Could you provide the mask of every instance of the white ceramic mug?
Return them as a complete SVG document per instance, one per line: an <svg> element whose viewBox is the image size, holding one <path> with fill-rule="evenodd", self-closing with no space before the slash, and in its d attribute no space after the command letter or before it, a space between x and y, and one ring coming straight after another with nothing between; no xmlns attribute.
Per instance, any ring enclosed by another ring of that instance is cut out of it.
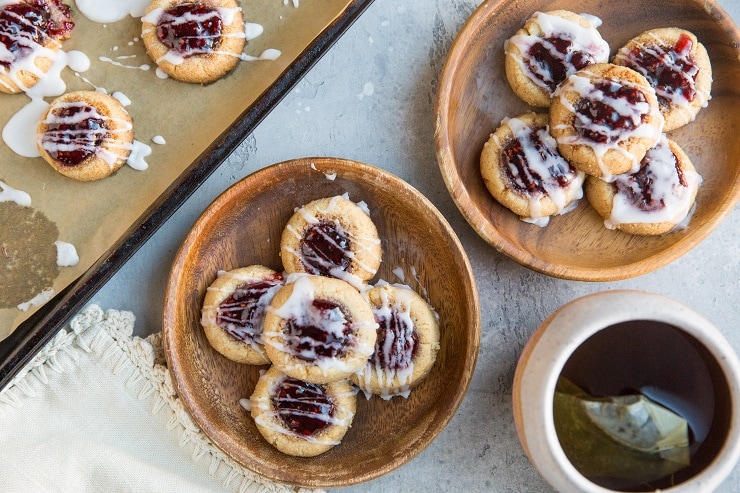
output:
<svg viewBox="0 0 740 493"><path fill-rule="evenodd" d="M567 458L559 442L553 417L553 398L557 381L564 367L574 352L589 338L603 329L628 322L642 321L666 324L691 336L704 347L726 381L714 402L721 402L726 410L728 425L721 427L725 438L709 463L690 478L676 485L659 490L674 493L705 493L714 490L730 473L740 457L740 364L736 355L727 341L713 324L693 310L682 304L661 295L646 292L621 290L603 292L582 297L563 306L545 320L532 336L523 351L516 370L513 388L513 411L518 435L527 455L543 477L558 491L567 492L609 493L614 491L594 483L582 475Z"/></svg>

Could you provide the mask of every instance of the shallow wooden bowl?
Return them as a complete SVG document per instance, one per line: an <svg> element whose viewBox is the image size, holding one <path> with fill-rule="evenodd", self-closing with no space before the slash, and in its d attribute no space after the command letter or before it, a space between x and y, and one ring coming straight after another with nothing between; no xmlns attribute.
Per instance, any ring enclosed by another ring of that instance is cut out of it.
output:
<svg viewBox="0 0 740 493"><path fill-rule="evenodd" d="M166 293L163 336L166 357L180 398L195 421L217 446L246 467L280 482L309 487L337 487L359 483L383 475L412 459L440 433L458 408L469 385L475 365L480 337L479 301L475 281L466 254L451 227L429 201L407 183L380 169L353 161L329 158L290 160L258 171L230 187L205 210L185 239L174 261ZM340 445L315 458L297 458L280 453L262 438L248 412L241 407L238 400L250 397L263 367L234 364L211 348L200 325L201 304L207 287L216 277L216 272L258 263L282 271L278 250L281 232L294 209L312 200L346 193L352 201L366 201L382 240L383 260L376 279L401 283L395 272L403 271L406 283L428 299L441 318L441 348L435 366L425 381L406 399L397 397L389 401L358 395L358 407L352 426Z"/></svg>
<svg viewBox="0 0 740 493"><path fill-rule="evenodd" d="M497 249L518 262L539 272L562 278L592 281L608 281L638 276L668 264L701 242L733 207L740 195L740 32L726 13L712 0L673 0L667 3L648 0L615 1L563 0L491 0L483 3L467 21L452 46L438 86L435 135L439 165L446 184L459 209L481 237ZM531 109L513 93L505 77L503 45L533 12L563 9L599 16L603 22L599 30L614 52L635 36L648 29L675 26L691 30L707 48L713 68L712 99L693 122L669 134L688 154L703 179L698 195L696 210L687 229L657 237L639 237L605 229L601 218L584 199L574 212L554 218L545 229L525 223L495 201L487 191L480 174L479 159L483 145L504 117L513 117Z"/></svg>

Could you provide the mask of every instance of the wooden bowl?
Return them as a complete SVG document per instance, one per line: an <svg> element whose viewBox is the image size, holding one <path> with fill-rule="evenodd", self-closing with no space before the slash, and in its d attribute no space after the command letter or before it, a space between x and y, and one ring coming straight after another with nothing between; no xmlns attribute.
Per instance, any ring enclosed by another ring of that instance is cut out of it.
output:
<svg viewBox="0 0 740 493"><path fill-rule="evenodd" d="M438 161L445 182L458 207L470 224L484 240L516 261L534 270L560 278L594 281L606 281L629 278L650 272L678 258L706 238L740 198L740 32L728 15L713 0L674 0L667 2L644 0L593 2L586 0L491 0L483 3L467 21L452 46L438 86L435 133ZM640 237L606 229L601 218L584 199L574 212L553 218L545 229L525 223L494 200L484 185L479 168L479 158L484 144L503 118L516 116L531 109L512 92L505 75L503 45L533 12L562 9L599 16L603 22L599 30L614 52L635 36L648 29L675 26L691 30L708 49L713 71L712 97L708 107L701 110L695 121L667 134L686 151L703 179L697 198L696 210L687 229L655 237Z"/></svg>
<svg viewBox="0 0 740 493"><path fill-rule="evenodd" d="M453 230L430 202L410 185L380 169L353 161L329 158L309 158L285 162L257 171L229 188L205 210L185 239L175 259L167 286L164 314L163 339L166 357L179 395L194 420L219 447L244 466L273 480L306 487L338 487L364 482L389 472L418 455L443 429L458 408L469 385L474 370L480 338L480 315L478 294L469 261ZM377 397L367 400L359 393L355 421L340 445L314 458L299 458L283 454L262 439L249 413L240 406L239 399L250 397L263 367L240 365L224 358L209 345L200 324L201 306L207 286L215 279L217 271L259 263L282 271L278 253L281 231L296 208L312 200L346 193L352 201L366 201L382 241L383 259L376 279L402 283L394 273L403 270L406 283L428 299L440 316L441 348L431 373L406 399L398 397L385 401Z"/></svg>

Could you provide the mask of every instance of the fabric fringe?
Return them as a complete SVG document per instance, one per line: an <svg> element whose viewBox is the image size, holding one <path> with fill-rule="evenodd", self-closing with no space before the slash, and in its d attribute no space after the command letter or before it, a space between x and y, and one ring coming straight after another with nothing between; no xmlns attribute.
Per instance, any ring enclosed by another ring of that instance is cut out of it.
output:
<svg viewBox="0 0 740 493"><path fill-rule="evenodd" d="M318 493L322 491L291 487L272 481L244 468L217 448L192 420L176 393L164 357L160 333L153 334L146 338L132 337L135 318L131 312L112 310L104 311L98 306L93 304L86 307L71 320L68 330L61 330L18 374L0 394L0 401L16 408L22 407L25 398L33 398L41 387L49 384L48 372L63 373L80 362L81 355L87 353L95 355L109 367L113 373L121 378L125 385L138 400L150 400L151 414L156 415L166 407L173 413L166 425L167 430L176 430L180 435L178 443L180 447L193 446L192 460L197 463L205 457L209 458L208 474L214 477L223 477L222 485L240 493Z"/></svg>

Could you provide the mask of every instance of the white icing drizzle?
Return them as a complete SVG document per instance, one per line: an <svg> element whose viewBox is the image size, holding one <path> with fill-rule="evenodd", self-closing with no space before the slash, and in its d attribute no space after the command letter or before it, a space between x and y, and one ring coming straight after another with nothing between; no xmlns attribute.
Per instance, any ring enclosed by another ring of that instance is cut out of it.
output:
<svg viewBox="0 0 740 493"><path fill-rule="evenodd" d="M0 202L14 202L19 205L27 207L31 205L31 198L28 193L14 188L8 185L4 182L0 180Z"/></svg>
<svg viewBox="0 0 740 493"><path fill-rule="evenodd" d="M115 91L111 96L120 102L122 106L126 107L132 104L132 101L123 93L119 91Z"/></svg>
<svg viewBox="0 0 740 493"><path fill-rule="evenodd" d="M60 101L53 105L42 123L51 127L59 125L76 125L88 119L96 119L104 122L102 129L85 129L81 128L73 130L66 129L58 130L50 128L37 136L39 146L41 147L53 157L59 153L80 150L100 158L113 168L121 158L119 154L111 150L127 149L131 144L120 143L115 139L119 133L129 132L132 128L132 124L128 121L101 115L94 107L83 101ZM63 112L79 107L80 110L68 116L58 116ZM115 122L118 128L110 128L109 121ZM100 144L96 145L99 140Z"/></svg>
<svg viewBox="0 0 740 493"><path fill-rule="evenodd" d="M144 71L150 70L150 65L146 64L142 64L137 66L131 65L126 65L122 63L112 59L109 57L101 56L97 58L101 61L109 63L117 67L125 68L130 69L136 69ZM116 57L119 59L126 59L130 57Z"/></svg>
<svg viewBox="0 0 740 493"><path fill-rule="evenodd" d="M152 137L152 142L158 145L165 145L166 143L166 141L164 137L160 135L156 135Z"/></svg>
<svg viewBox="0 0 740 493"><path fill-rule="evenodd" d="M271 48L263 51L261 55L257 57L251 56L244 53L240 54L240 59L246 61L270 60L274 60L278 59L281 55L281 51L276 49L271 49Z"/></svg>
<svg viewBox="0 0 740 493"><path fill-rule="evenodd" d="M152 151L151 147L137 140L134 140L131 146L131 151L127 159L126 164L136 170L146 170L149 166L145 159L147 156L151 155Z"/></svg>
<svg viewBox="0 0 740 493"><path fill-rule="evenodd" d="M315 295L312 282L306 274L290 274L287 280L287 284L294 284L290 297L278 308L270 306L266 310L286 320L294 320L296 325L320 327L324 331L333 335L337 340L344 341L353 351L368 354L372 353L372 348L356 336L356 332L370 328L375 330L378 324L361 321L348 320L342 310L338 307L330 310L317 310L313 305ZM354 372L355 368L347 364L340 358L323 357L315 351L317 346L330 346L337 343L323 343L319 341L299 339L296 335L284 334L283 341L267 340L266 342L282 352L299 356L294 359L294 365L286 367L288 371L307 366L317 366L325 376L332 369L336 369L342 372ZM311 348L302 350L297 354L294 348L301 342L311 342ZM343 332L347 324L350 324L352 334L346 336Z"/></svg>
<svg viewBox="0 0 740 493"><path fill-rule="evenodd" d="M590 22L589 27L583 27L577 23L561 17L540 12L536 12L531 18L539 27L543 34L539 35L516 34L506 41L504 47L506 56L513 57L520 66L522 70L534 84L545 89L548 93L552 92L551 85L556 85L561 81L555 81L548 65L543 65L528 56L531 47L538 43L542 45L552 57L561 62L566 69L565 74L566 78L578 70L571 62L571 58L574 52L585 52L592 56L595 63L602 63L608 60L610 50L608 44L602 38L596 28L601 24L601 20L596 16L580 14ZM560 52L547 38L556 38L564 40L569 40L574 44L567 55ZM509 49L513 44L519 51L518 57Z"/></svg>
<svg viewBox="0 0 740 493"><path fill-rule="evenodd" d="M676 167L676 157L670 147L667 139L664 134L657 145L649 150L644 160L645 166L640 172L648 175L650 186L650 197L653 203L658 203L662 205L646 209L638 206L644 196L639 184L628 174L617 175L613 183L617 191L614 197L611 215L604 223L607 228L614 229L618 224L635 223L659 223L664 222L679 223L687 217L693 204L693 193L701 183L701 175L691 170L682 171L686 185L681 183Z"/></svg>
<svg viewBox="0 0 740 493"><path fill-rule="evenodd" d="M249 399L243 398L239 400L239 402L240 406L244 409L249 412L251 412L251 403Z"/></svg>
<svg viewBox="0 0 740 493"><path fill-rule="evenodd" d="M152 0L75 0L76 8L87 18L95 22L102 23L116 22L124 19L129 16L134 17L142 17L145 13L146 9Z"/></svg>
<svg viewBox="0 0 740 493"><path fill-rule="evenodd" d="M245 36L247 41L252 40L260 36L264 31L264 29L262 25L255 23L245 22Z"/></svg>
<svg viewBox="0 0 740 493"><path fill-rule="evenodd" d="M533 128L518 118L503 119L502 124L506 124L512 131L513 138L519 142L524 155L525 165L523 170L526 176L519 176L520 170L509 162L509 171L519 189L528 200L530 216L520 219L542 227L548 224L550 218L542 213L541 199L546 196L550 198L557 207L556 215L560 215L572 210L583 195L582 185L585 178L585 174L574 169L569 164L558 152L556 140L551 136L547 127L536 128L536 135L538 139L546 149L540 150L532 141ZM569 189L576 189L575 200L570 202L565 188ZM527 190L530 183L539 183L544 190ZM558 175L568 182L566 186L562 186L558 180ZM502 144L494 137L497 143Z"/></svg>
<svg viewBox="0 0 740 493"><path fill-rule="evenodd" d="M561 136L557 140L558 144L573 145L587 145L592 149L604 180L611 181L613 177L602 159L610 149L616 151L632 161L633 165L629 173L633 173L640 169L641 162L619 144L633 138L646 138L656 144L661 136L664 120L657 106L653 107L647 102L633 102L622 98L609 96L597 88L597 84L605 84L632 87L639 91L655 94L651 87L641 87L626 81L617 81L596 77L586 69L585 73L594 77L593 82L587 77L576 74L571 75L567 80L567 84L560 85L552 96L560 98L560 103L575 115L574 126L576 130L574 134ZM634 125L633 129L613 128L609 124L603 125L594 123L589 116L575 110L575 106L566 97L569 90L577 93L576 102L584 98L604 103L616 111L620 117L631 120ZM578 126L606 136L607 143L600 143L583 136L577 131ZM642 123L643 115L651 120L656 119L661 123L656 126ZM554 128L569 128L569 125L561 125ZM562 89L567 86L568 91Z"/></svg>
<svg viewBox="0 0 740 493"><path fill-rule="evenodd" d="M360 388L368 398L371 393L372 376L376 376L377 384L381 391L380 397L387 400L397 395L408 397L414 369L414 364L411 356L414 346L413 334L415 330L415 325L411 316L410 310L413 293L410 287L396 284L397 290L379 289L381 306L371 306L374 316L385 336L382 347L375 346L375 351L368 361L366 366L359 376ZM389 294L393 292L395 299L391 302ZM392 329L395 324L396 330Z"/></svg>
<svg viewBox="0 0 740 493"><path fill-rule="evenodd" d="M320 433L309 435L300 434L285 426L278 410L273 403L273 398L278 392L278 388L283 385L287 377L283 377L274 380L269 387L267 394L258 398L253 397L249 407L255 406L263 412L255 418L255 423L274 432L297 438L314 444L333 445L339 445L339 441L329 439L326 434ZM344 395L326 395L334 407L332 415L307 411L301 411L295 408L288 410L292 414L297 415L301 414L307 418L324 421L329 426L348 427L355 414L349 409L341 406ZM317 385L326 391L326 387L322 385Z"/></svg>
<svg viewBox="0 0 740 493"><path fill-rule="evenodd" d="M53 288L45 288L38 294L31 299L25 302L18 304L17 308L22 311L28 311L32 307L43 305L47 302L53 297L55 292Z"/></svg>
<svg viewBox="0 0 740 493"><path fill-rule="evenodd" d="M703 107L708 106L708 96L706 92L697 90L695 79L700 67L692 61L691 50L677 52L673 46L665 47L663 40L654 34L650 33L653 43L647 44L642 43L638 44L638 49L658 59L666 70L687 73L686 81L698 100L699 104ZM683 91L670 86L660 88L653 83L655 79L652 73L630 55L631 50L626 46L620 49L615 58L621 60L622 63L645 76L655 90L658 97L670 106L677 106L683 108L689 108L691 101L685 97ZM688 65L693 67L687 71L681 65Z"/></svg>
<svg viewBox="0 0 740 493"><path fill-rule="evenodd" d="M299 6L299 1L301 0L292 0L292 2L293 7L298 8ZM283 5L289 5L289 3L291 0L283 0Z"/></svg>
<svg viewBox="0 0 740 493"><path fill-rule="evenodd" d="M55 241L54 243L57 249L57 265L63 267L74 266L79 263L79 257L75 247L73 244L61 241Z"/></svg>

